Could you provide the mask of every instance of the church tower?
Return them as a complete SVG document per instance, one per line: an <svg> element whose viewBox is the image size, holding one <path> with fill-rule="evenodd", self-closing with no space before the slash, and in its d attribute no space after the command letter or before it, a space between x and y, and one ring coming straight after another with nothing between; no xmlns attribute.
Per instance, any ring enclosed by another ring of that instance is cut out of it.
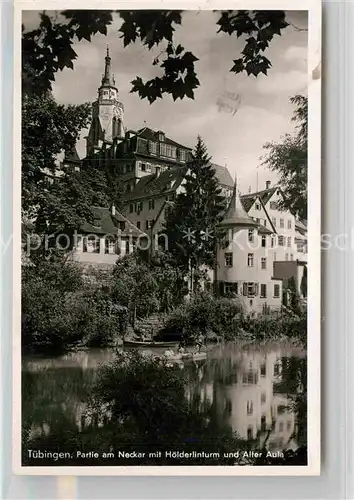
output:
<svg viewBox="0 0 354 500"><path fill-rule="evenodd" d="M86 154L88 156L102 147L103 142L111 142L115 139L123 139L125 134L123 121L124 115L124 106L118 99L118 89L116 86L114 77L111 66L111 58L109 54L109 49L107 46L107 53L105 59L105 68L100 87L98 89L98 99L93 103L92 116L92 120L88 136L86 138Z"/></svg>

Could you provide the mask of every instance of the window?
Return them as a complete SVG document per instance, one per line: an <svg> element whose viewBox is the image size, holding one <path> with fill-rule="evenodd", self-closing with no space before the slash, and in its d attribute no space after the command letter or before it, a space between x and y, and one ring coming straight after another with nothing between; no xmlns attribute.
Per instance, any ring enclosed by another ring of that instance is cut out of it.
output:
<svg viewBox="0 0 354 500"><path fill-rule="evenodd" d="M138 220L136 224L138 229L140 229L141 225L141 222L139 221Z"/></svg>
<svg viewBox="0 0 354 500"><path fill-rule="evenodd" d="M293 254L290 254L290 260L293 260Z"/></svg>
<svg viewBox="0 0 354 500"><path fill-rule="evenodd" d="M115 254L116 252L116 248L115 241L111 238L105 238L105 254Z"/></svg>
<svg viewBox="0 0 354 500"><path fill-rule="evenodd" d="M262 405L266 403L266 392L262 392L261 395L261 403Z"/></svg>
<svg viewBox="0 0 354 500"><path fill-rule="evenodd" d="M158 138L160 142L164 142L165 138L165 134L163 132L159 131L158 136Z"/></svg>
<svg viewBox="0 0 354 500"><path fill-rule="evenodd" d="M225 412L227 415L231 415L232 413L232 404L231 400L227 399L225 403Z"/></svg>
<svg viewBox="0 0 354 500"><path fill-rule="evenodd" d="M284 423L285 422L281 421L279 423L279 432L283 432L284 428Z"/></svg>
<svg viewBox="0 0 354 500"><path fill-rule="evenodd" d="M278 376L280 373L280 364L278 361L274 366L274 376ZM279 408L282 408L280 407L278 407L278 410L279 412Z"/></svg>
<svg viewBox="0 0 354 500"><path fill-rule="evenodd" d="M146 170L146 164L145 163L141 163L140 166L141 171L145 172Z"/></svg>
<svg viewBox="0 0 354 500"><path fill-rule="evenodd" d="M243 294L244 296L253 297L257 295L258 293L258 285L257 283L249 282L244 282L243 285Z"/></svg>
<svg viewBox="0 0 354 500"><path fill-rule="evenodd" d="M225 282L224 285L224 294L227 295L234 295L238 293L238 283L233 283Z"/></svg>
<svg viewBox="0 0 354 500"><path fill-rule="evenodd" d="M292 220L290 219L288 219L287 223L287 227L288 229L292 229Z"/></svg>
<svg viewBox="0 0 354 500"><path fill-rule="evenodd" d="M253 426L252 428L251 426L247 428L247 438L248 440L252 440L253 438Z"/></svg>
<svg viewBox="0 0 354 500"><path fill-rule="evenodd" d="M262 257L261 260L261 269L265 270L267 267L267 259L264 257Z"/></svg>
<svg viewBox="0 0 354 500"><path fill-rule="evenodd" d="M276 218L274 217L272 217L272 223L275 228L276 226Z"/></svg>
<svg viewBox="0 0 354 500"><path fill-rule="evenodd" d="M153 210L155 208L155 204L154 201L156 200L149 200L149 210Z"/></svg>
<svg viewBox="0 0 354 500"><path fill-rule="evenodd" d="M266 364L264 363L262 363L260 367L260 373L262 377L266 376Z"/></svg>
<svg viewBox="0 0 354 500"><path fill-rule="evenodd" d="M261 207L259 203L256 203L255 206L256 211L257 210L261 210Z"/></svg>
<svg viewBox="0 0 354 500"><path fill-rule="evenodd" d="M128 255L130 252L130 245L129 240L126 240L125 245L125 253Z"/></svg>
<svg viewBox="0 0 354 500"><path fill-rule="evenodd" d="M280 218L280 228L284 228L284 219L282 218Z"/></svg>
<svg viewBox="0 0 354 500"><path fill-rule="evenodd" d="M163 143L161 144L160 145L160 155L163 156L172 158L176 158L176 147Z"/></svg>
<svg viewBox="0 0 354 500"><path fill-rule="evenodd" d="M129 212L132 213L134 212L134 204L130 204L129 208Z"/></svg>
<svg viewBox="0 0 354 500"><path fill-rule="evenodd" d="M256 221L259 225L260 223L260 218L256 218Z"/></svg>
<svg viewBox="0 0 354 500"><path fill-rule="evenodd" d="M153 220L146 220L145 225L145 229L151 229L153 224Z"/></svg>
<svg viewBox="0 0 354 500"><path fill-rule="evenodd" d="M289 431L291 428L291 424L292 424L291 420L288 420L287 423L287 430Z"/></svg>
<svg viewBox="0 0 354 500"><path fill-rule="evenodd" d="M179 152L179 157L180 161L181 161L185 162L187 159L187 151L182 149L180 149Z"/></svg>
<svg viewBox="0 0 354 500"><path fill-rule="evenodd" d="M266 236L262 236L261 241L261 245L262 247L266 247Z"/></svg>
<svg viewBox="0 0 354 500"><path fill-rule="evenodd" d="M250 371L243 373L243 375L242 380L243 384L248 384L246 385L253 384L257 384L258 382L258 377L256 372Z"/></svg>
<svg viewBox="0 0 354 500"><path fill-rule="evenodd" d="M291 237L288 237L287 240L287 246L290 247L291 247Z"/></svg>
<svg viewBox="0 0 354 500"><path fill-rule="evenodd" d="M286 411L287 407L286 409L286 405L279 405L277 408L277 414L279 415L283 415Z"/></svg>
<svg viewBox="0 0 354 500"><path fill-rule="evenodd" d="M261 431L265 431L266 429L266 415L263 414L261 417Z"/></svg>
<svg viewBox="0 0 354 500"><path fill-rule="evenodd" d="M253 229L249 229L248 232L248 240L249 242L253 242L254 240L254 233Z"/></svg>
<svg viewBox="0 0 354 500"><path fill-rule="evenodd" d="M261 284L260 289L260 297L262 298L266 298L267 296L267 285L265 284Z"/></svg>
<svg viewBox="0 0 354 500"><path fill-rule="evenodd" d="M278 206L277 202L273 201L271 201L270 204L270 209L275 210L277 210Z"/></svg>
<svg viewBox="0 0 354 500"><path fill-rule="evenodd" d="M271 236L271 247L274 247L275 241L275 237L273 236Z"/></svg>
<svg viewBox="0 0 354 500"><path fill-rule="evenodd" d="M232 267L233 265L233 256L232 252L225 252L225 266L228 267Z"/></svg>
<svg viewBox="0 0 354 500"><path fill-rule="evenodd" d="M141 201L142 202L137 202L136 205L136 212L139 213L143 210L143 202Z"/></svg>
<svg viewBox="0 0 354 500"><path fill-rule="evenodd" d="M275 284L274 287L274 298L279 298L280 296L280 286L279 284Z"/></svg>
<svg viewBox="0 0 354 500"><path fill-rule="evenodd" d="M285 244L285 237L283 236L278 236L278 242L279 246L284 246Z"/></svg>
<svg viewBox="0 0 354 500"><path fill-rule="evenodd" d="M97 236L93 235L86 238L84 238L83 245L83 252L92 253L100 253L100 240Z"/></svg>
<svg viewBox="0 0 354 500"><path fill-rule="evenodd" d="M149 152L154 155L158 154L157 153L157 143L152 141L149 141Z"/></svg>
<svg viewBox="0 0 354 500"><path fill-rule="evenodd" d="M251 401L247 401L247 405L246 409L247 411L247 415L252 415L253 413L253 402Z"/></svg>
<svg viewBox="0 0 354 500"><path fill-rule="evenodd" d="M254 265L254 255L253 253L249 253L248 256L248 267L253 267Z"/></svg>

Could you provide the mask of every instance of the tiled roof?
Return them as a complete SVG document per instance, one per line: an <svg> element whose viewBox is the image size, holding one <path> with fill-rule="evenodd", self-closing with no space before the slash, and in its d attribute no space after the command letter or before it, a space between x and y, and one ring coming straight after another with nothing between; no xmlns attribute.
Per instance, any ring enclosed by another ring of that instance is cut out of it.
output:
<svg viewBox="0 0 354 500"><path fill-rule="evenodd" d="M187 171L187 167L176 167L165 170L159 174L161 175L152 174L142 177L135 186L134 190L126 194L124 198L127 201L163 194L165 192L174 191L181 183Z"/></svg>
<svg viewBox="0 0 354 500"><path fill-rule="evenodd" d="M215 175L221 185L233 188L234 182L227 168L227 167L212 163L212 165L215 170Z"/></svg>
<svg viewBox="0 0 354 500"><path fill-rule="evenodd" d="M142 177L135 186L134 190L126 194L124 198L126 202L128 201L162 194L166 192L175 191L180 185L188 170L188 165L183 166L173 167L164 171L156 178L156 174L152 174ZM231 188L234 185L230 174L226 168L216 164L211 164L215 170L215 176L221 185L225 185Z"/></svg>
<svg viewBox="0 0 354 500"><path fill-rule="evenodd" d="M235 183L234 185L233 194L228 207L226 211L225 215L220 225L228 227L239 226L243 226L251 228L260 226L246 213L240 199L240 196Z"/></svg>
<svg viewBox="0 0 354 500"><path fill-rule="evenodd" d="M251 207L257 198L258 197L259 197L264 205L266 204L277 189L277 187L273 187L271 188L252 193L240 196L246 211L248 211Z"/></svg>
<svg viewBox="0 0 354 500"><path fill-rule="evenodd" d="M112 215L111 210L104 207L91 207L93 214L94 220L93 224L85 222L80 229L80 230L85 233L105 235L112 234L117 234L117 230L121 228L121 235L141 236L145 234L140 230L126 218L123 215L116 211L115 215ZM124 223L124 229L122 228Z"/></svg>
<svg viewBox="0 0 354 500"><path fill-rule="evenodd" d="M158 138L159 132L147 127L145 127L137 131L137 135L140 137L153 141L158 141ZM163 142L167 144L186 149L191 150L191 148L187 146L182 145L173 140L169 138L165 135L164 141Z"/></svg>

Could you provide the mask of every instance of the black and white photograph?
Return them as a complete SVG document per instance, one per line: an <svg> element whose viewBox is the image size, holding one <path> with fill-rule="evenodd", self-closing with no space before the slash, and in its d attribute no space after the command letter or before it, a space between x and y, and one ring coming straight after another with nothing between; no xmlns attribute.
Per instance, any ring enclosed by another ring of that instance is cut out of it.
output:
<svg viewBox="0 0 354 500"><path fill-rule="evenodd" d="M321 425L308 413L317 400L320 376L309 344L319 342L317 325L308 327L315 287L311 294L310 276L315 282L310 249L312 216L316 212L308 178L317 183L310 141L311 120L319 121L320 106L311 108L311 86L320 82L320 66L309 69L309 46L321 33L311 34L310 10L268 10L264 10L101 10L56 10L21 10L20 61L21 191L21 242L19 331L14 333L18 349L18 379L19 465L22 470L74 470L78 467L115 469L124 466L180 466L181 473L190 466L206 466L207 471L223 465L241 475L244 468L308 468L312 427ZM308 399L309 372L317 385ZM317 456L318 439L314 438L311 456Z"/></svg>

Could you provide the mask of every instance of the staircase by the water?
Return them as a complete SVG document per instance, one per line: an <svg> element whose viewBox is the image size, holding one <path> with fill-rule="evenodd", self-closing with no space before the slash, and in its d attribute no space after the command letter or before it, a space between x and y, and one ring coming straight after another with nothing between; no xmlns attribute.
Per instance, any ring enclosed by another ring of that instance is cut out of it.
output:
<svg viewBox="0 0 354 500"><path fill-rule="evenodd" d="M136 320L135 327L135 331L148 337L152 337L157 334L159 330L163 327L163 319L159 316L152 316L138 320Z"/></svg>

